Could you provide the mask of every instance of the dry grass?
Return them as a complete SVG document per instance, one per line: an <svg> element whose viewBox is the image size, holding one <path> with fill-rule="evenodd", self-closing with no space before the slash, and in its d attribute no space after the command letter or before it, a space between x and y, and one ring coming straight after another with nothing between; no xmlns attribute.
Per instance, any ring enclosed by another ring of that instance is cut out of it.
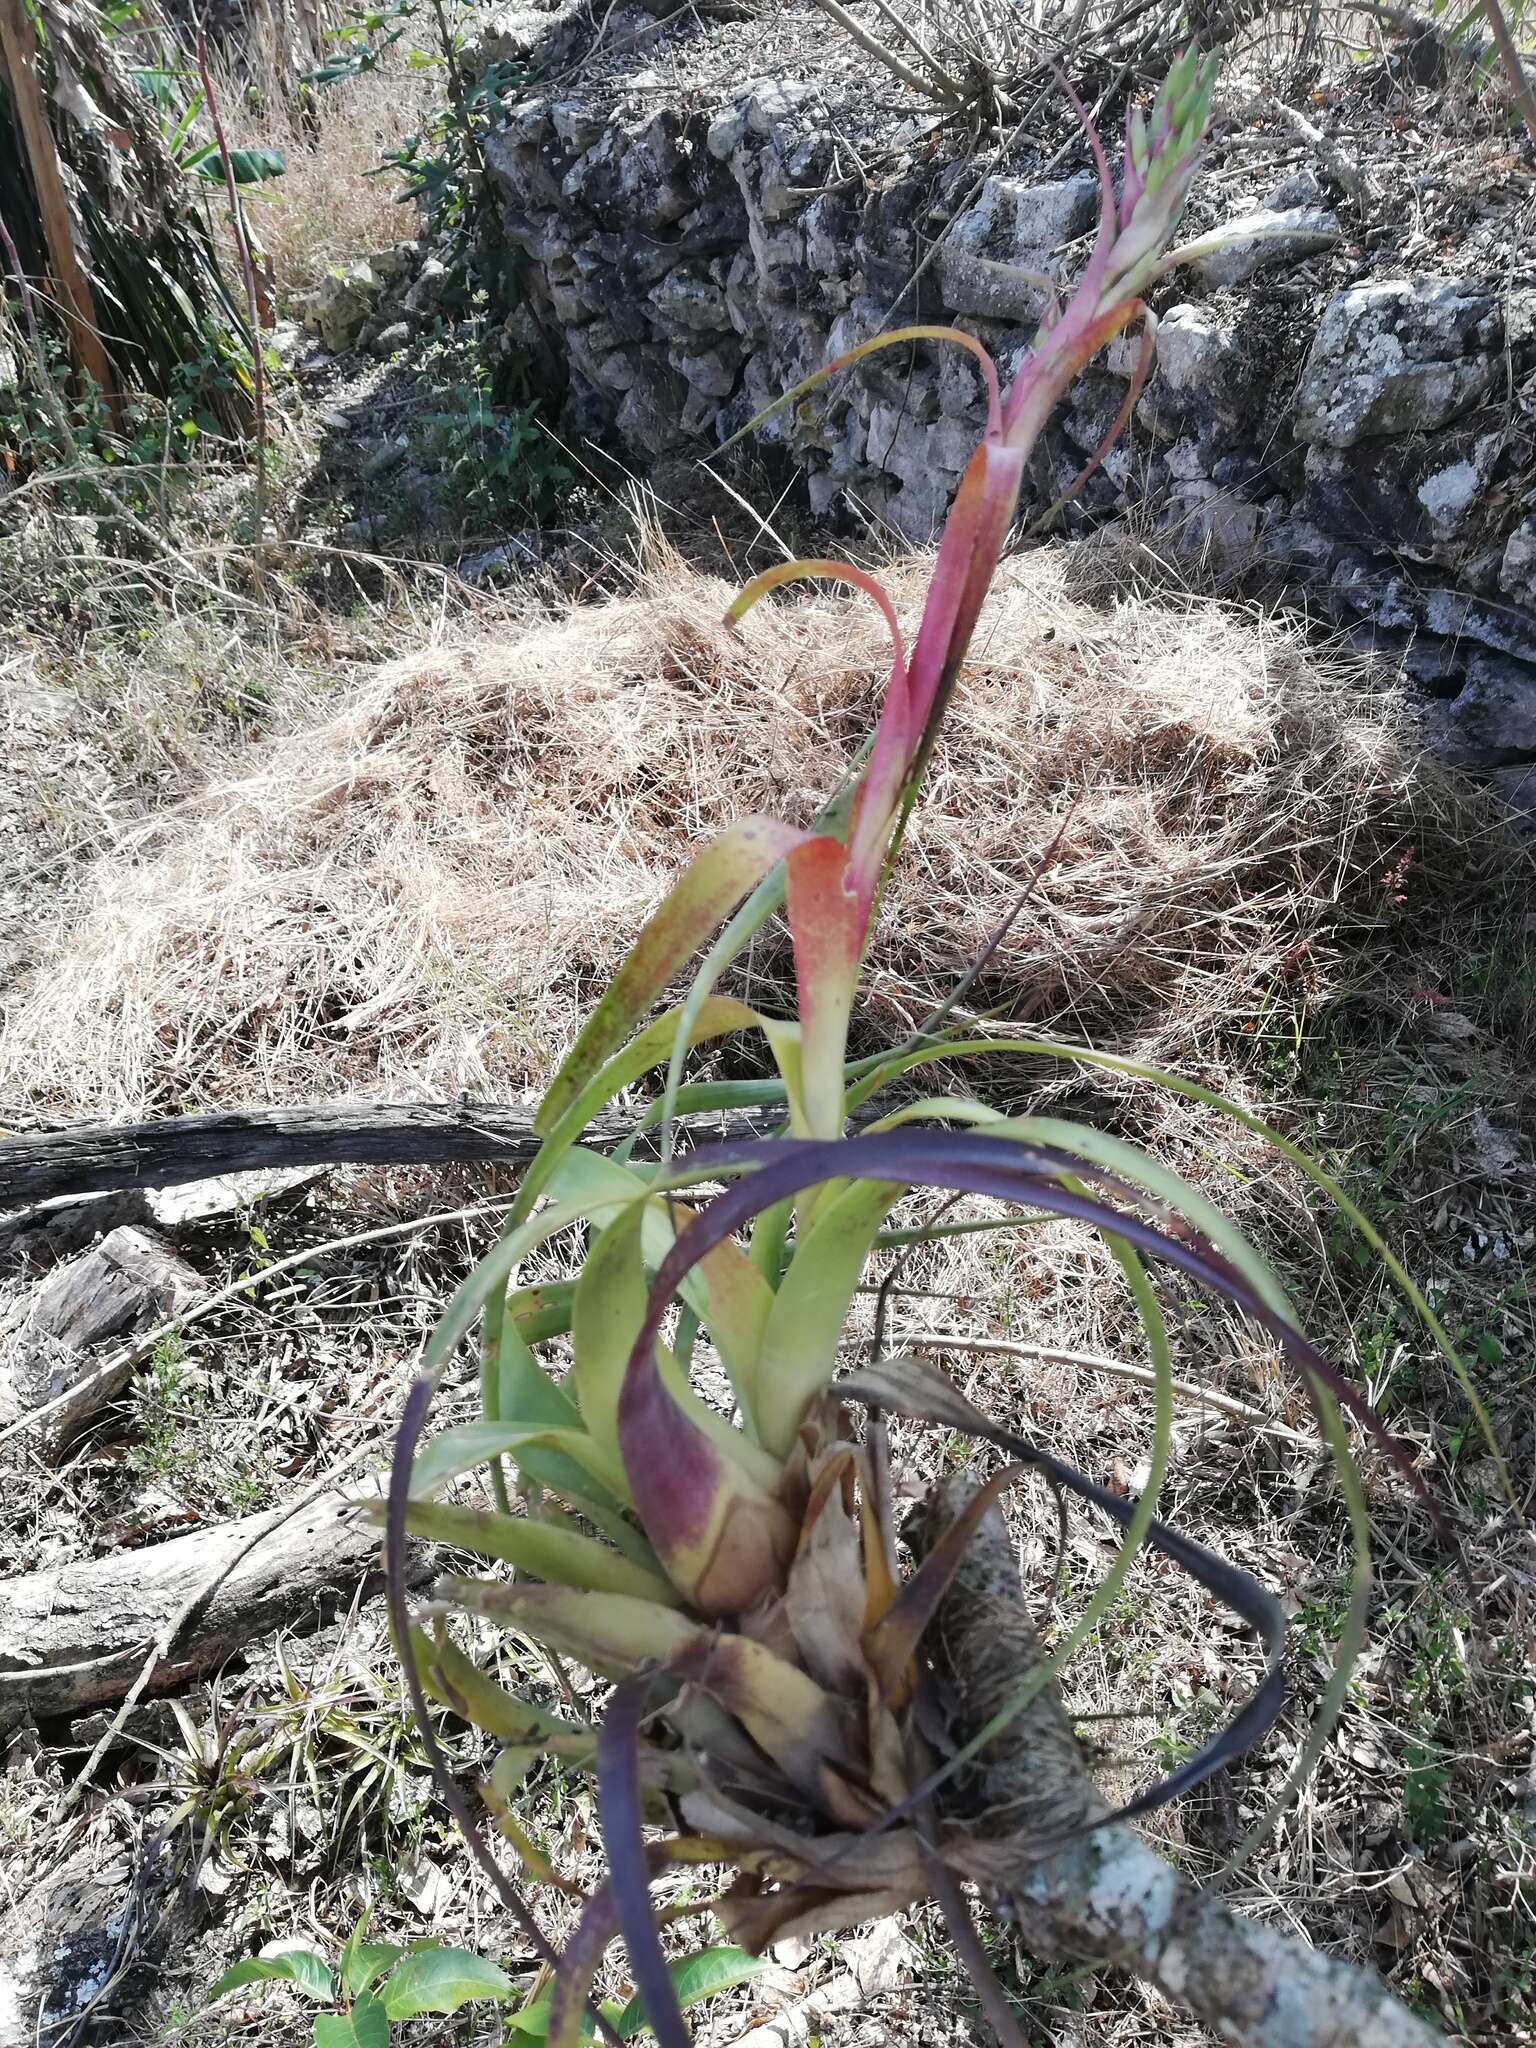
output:
<svg viewBox="0 0 1536 2048"><path fill-rule="evenodd" d="M333 267L416 235L420 220L414 203L401 201L399 175L379 169L383 154L420 129L442 92L441 72L413 69L392 51L377 69L326 88L313 96L307 116L256 55L256 81L226 72L214 80L230 146L279 149L287 164L282 178L248 190L247 216L253 233L273 263L280 307L289 294L311 288Z"/></svg>
<svg viewBox="0 0 1536 2048"><path fill-rule="evenodd" d="M392 662L316 713L304 697L281 736L215 760L204 789L102 859L28 949L40 964L11 1001L0 1041L0 1097L23 1113L65 1119L348 1092L505 1094L540 1082L687 848L746 810L805 818L838 780L875 711L883 672L879 636L865 610L819 595L757 612L740 640L719 628L727 589L659 556L634 595L553 616L532 609L493 635ZM884 916L858 1034L868 1044L901 1033L952 983L1075 802L1059 861L999 958L978 1000L1157 1054L1201 1058L1276 1000L1309 999L1335 985L1352 950L1400 918L1402 862L1475 880L1480 861L1455 798L1413 762L1398 705L1364 688L1361 669L1319 662L1277 625L1202 601L1093 611L1063 594L1061 556L1049 551L1013 564L1002 580ZM785 1002L786 946L768 934L745 968L763 1001ZM902 611L915 614L927 564L914 558L893 573Z"/></svg>

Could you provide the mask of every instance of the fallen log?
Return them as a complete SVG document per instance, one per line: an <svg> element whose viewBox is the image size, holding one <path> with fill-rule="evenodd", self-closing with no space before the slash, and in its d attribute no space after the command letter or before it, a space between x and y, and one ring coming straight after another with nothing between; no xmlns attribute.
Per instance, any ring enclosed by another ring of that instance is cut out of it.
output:
<svg viewBox="0 0 1536 2048"><path fill-rule="evenodd" d="M0 1211L113 1191L174 1186L239 1171L331 1165L433 1165L495 1161L526 1166L539 1150L531 1103L503 1104L465 1101L451 1104L346 1102L163 1118L143 1123L15 1132L0 1138ZM710 1121L709 1138L763 1135L780 1121L780 1111L770 1110L763 1115ZM595 1119L584 1141L599 1149L616 1144L633 1130L632 1120L613 1116Z"/></svg>
<svg viewBox="0 0 1536 2048"><path fill-rule="evenodd" d="M1442 2036L1396 2001L1377 1975L1236 1914L1216 1892L1199 1890L1125 1824L1084 1829L1108 1810L1090 1777L1053 1680L977 1758L974 1780L946 1819L974 1849L974 1871L998 1912L1016 1925L1025 1948L1044 1962L1097 1961L1132 1971L1235 2048L1433 2048ZM995 1508L984 1519L938 1615L938 1661L963 1705L962 1737L986 1722L1042 1663L1045 1653L1025 1607L1006 1526ZM948 1526L977 1489L959 1475L940 1487L934 1511L914 1534L923 1545ZM1031 1854L1019 1846L1031 1836L1043 1845L1066 1842Z"/></svg>
<svg viewBox="0 0 1536 2048"><path fill-rule="evenodd" d="M152 1657L148 1691L165 1691L210 1668L279 1626L306 1627L330 1619L361 1582L368 1593L380 1586L378 1529L338 1493L329 1491L297 1512L285 1510L245 1517L149 1548L83 1559L0 1583L0 1731L28 1714L38 1718L71 1714L125 1698Z"/></svg>
<svg viewBox="0 0 1536 2048"><path fill-rule="evenodd" d="M537 1149L530 1104L386 1104L349 1102L171 1117L124 1125L91 1125L14 1133L0 1140L0 1209L23 1207L64 1197L129 1189L177 1185L234 1171L336 1164L435 1164L495 1160L526 1165Z"/></svg>
<svg viewBox="0 0 1536 2048"><path fill-rule="evenodd" d="M205 1290L201 1277L156 1234L134 1226L118 1226L93 1249L57 1267L13 1304L0 1325L0 1427L36 1410L48 1409L46 1427L39 1432L41 1455L54 1462L70 1437L123 1386L131 1370L130 1354L124 1351L119 1369L104 1375L92 1355L95 1346L155 1323L196 1299Z"/></svg>

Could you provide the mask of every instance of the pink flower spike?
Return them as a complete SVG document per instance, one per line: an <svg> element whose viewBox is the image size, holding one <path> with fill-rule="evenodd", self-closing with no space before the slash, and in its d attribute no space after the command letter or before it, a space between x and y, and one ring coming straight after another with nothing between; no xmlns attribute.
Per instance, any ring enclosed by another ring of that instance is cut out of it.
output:
<svg viewBox="0 0 1536 2048"><path fill-rule="evenodd" d="M1136 206L1146 189L1145 168L1148 148L1144 117L1133 103L1127 106L1125 143L1119 211L1119 224L1122 230L1128 226Z"/></svg>
<svg viewBox="0 0 1536 2048"><path fill-rule="evenodd" d="M1086 359L1072 352L1072 333L1093 319L1109 270L1118 220L1113 183L1102 141L1080 97L1065 76L1057 72L1058 80L1081 124L1092 154L1100 190L1100 211L1094 246L1072 297L1058 320L1038 335L1029 361L1016 377L1004 407L1005 436L1018 446L1020 422L1032 398L1037 401L1031 412L1038 412L1042 375L1049 378L1049 412L1066 383ZM1032 442L1039 423L1036 419L1023 438L1026 448ZM1051 345L1048 369L1043 345L1048 334Z"/></svg>

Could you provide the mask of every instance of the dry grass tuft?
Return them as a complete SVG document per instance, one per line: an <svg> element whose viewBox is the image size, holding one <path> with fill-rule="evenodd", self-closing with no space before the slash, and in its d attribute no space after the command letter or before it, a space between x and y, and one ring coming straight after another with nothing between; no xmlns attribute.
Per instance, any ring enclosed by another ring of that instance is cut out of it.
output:
<svg viewBox="0 0 1536 2048"><path fill-rule="evenodd" d="M532 608L494 636L388 663L330 707L213 763L203 792L156 819L135 848L102 858L28 949L37 963L0 1030L0 1099L31 1116L106 1116L348 1092L506 1094L542 1080L687 848L746 810L804 818L838 781L877 708L884 654L872 614L814 593L757 611L738 640L719 626L728 590L657 554L634 595L553 616ZM943 993L1008 905L1074 800L1061 854L977 1000L1159 1055L1204 1056L1283 986L1315 996L1336 984L1351 948L1393 920L1404 855L1453 876L1471 868L1458 801L1411 761L1396 703L1365 688L1360 667L1322 664L1276 624L1201 602L1092 611L1064 595L1059 553L1017 561L1002 579L883 919L860 1035L868 1043L900 1033ZM759 1000L785 1004L788 947L767 934L745 968ZM892 575L903 615L915 616L928 564L914 557Z"/></svg>
<svg viewBox="0 0 1536 2048"><path fill-rule="evenodd" d="M422 126L442 89L440 72L412 69L399 59L317 92L306 110L297 105L292 90L257 50L246 53L244 73L214 78L231 148L255 147L281 150L286 166L283 177L254 190L246 209L251 229L272 261L280 299L316 285L331 268L416 235L420 220L414 203L401 200L398 174L379 170L383 154Z"/></svg>

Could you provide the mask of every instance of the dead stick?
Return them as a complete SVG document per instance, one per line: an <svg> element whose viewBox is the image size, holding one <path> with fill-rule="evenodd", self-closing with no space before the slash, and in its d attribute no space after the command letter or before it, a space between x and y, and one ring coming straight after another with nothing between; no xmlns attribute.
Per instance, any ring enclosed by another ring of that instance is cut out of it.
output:
<svg viewBox="0 0 1536 2048"><path fill-rule="evenodd" d="M371 1440L359 1445L299 1496L278 1518L261 1528L204 1583L194 1587L183 1602L168 1616L135 1680L73 1782L56 1806L51 1821L55 1825L69 1814L125 1724L130 1713L194 1615L206 1606L235 1569L281 1528L332 1489L340 1477L372 1457L382 1457L382 1447Z"/></svg>
<svg viewBox="0 0 1536 2048"><path fill-rule="evenodd" d="M1197 1889L1125 1825L1082 1829L1106 1808L1087 1772L1055 1684L1047 1684L1019 1717L983 1751L963 1794L950 1808L943 1847L952 1865L964 1865L1018 1927L1025 1947L1044 1961L1097 1961L1130 1969L1235 2048L1434 2048L1441 2036L1396 2001L1378 1976L1237 1915L1217 1893ZM1007 1528L995 1509L985 1517L939 1615L939 1658L962 1703L961 1736L1010 1698L1046 1655L1025 1609ZM977 1489L959 1476L942 1485L925 1529L944 1530ZM1065 1848L1047 1846L1066 1826L1074 1831Z"/></svg>

